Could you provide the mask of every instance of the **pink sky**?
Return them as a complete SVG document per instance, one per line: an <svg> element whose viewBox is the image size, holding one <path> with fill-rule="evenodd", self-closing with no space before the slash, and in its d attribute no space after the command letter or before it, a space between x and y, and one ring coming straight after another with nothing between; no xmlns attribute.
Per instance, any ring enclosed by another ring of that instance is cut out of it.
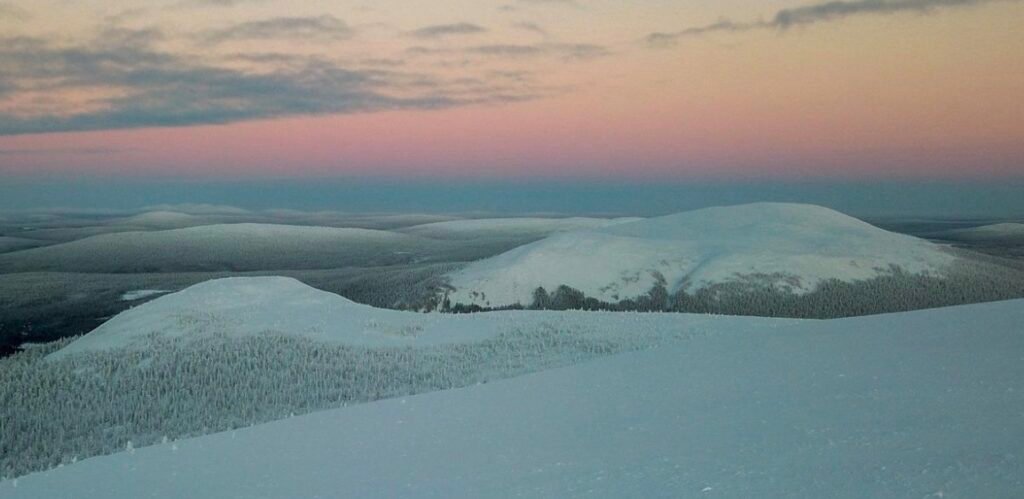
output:
<svg viewBox="0 0 1024 499"><path fill-rule="evenodd" d="M206 177L372 175L411 177L760 178L988 178L1024 176L1024 63L1019 50L1024 44L1019 28L1024 12L1019 2L980 2L977 6L932 12L873 15L814 23L783 32L757 29L680 38L670 47L645 46L644 35L702 25L722 15L748 19L770 19L773 12L802 4L772 2L770 7L740 0L676 11L596 2L579 8L518 5L514 11L479 2L458 16L381 7L371 11L337 8L326 14L310 6L309 19L334 19L326 29L342 26L341 40L292 39L280 29L259 35L272 37L196 47L208 33L248 33L263 19L278 19L288 9L273 2L252 10L198 11L204 27L188 33L167 29L145 49L154 53L188 54L198 50L215 52L202 63L260 75L281 68L231 66L237 53L324 57L338 47L338 66L369 72L367 58L404 61L386 77L396 79L425 75L442 82L430 94L489 96L509 91L538 94L516 102L461 103L445 109L404 109L265 117L257 115L223 125L202 124L0 136L0 175L62 174ZM22 61L19 90L0 98L0 116L30 119L101 112L125 95L144 103L146 88L126 87L115 79L43 92L32 89L42 81ZM17 34L51 39L52 49L94 47L96 30L113 29L98 12L86 9L69 31L78 37L55 37L45 14L73 8L57 2L23 5L29 17ZM181 12L169 8L132 14L114 28L135 34L147 26L169 25ZM413 33L420 26L452 26L456 20L482 28L483 33L423 39ZM511 46L532 48L528 54L483 55L481 48ZM421 97L416 86L387 87L402 97ZM248 30L227 31L239 15L251 21ZM513 72L528 73L528 80L502 79ZM520 27L528 22L544 35Z"/></svg>

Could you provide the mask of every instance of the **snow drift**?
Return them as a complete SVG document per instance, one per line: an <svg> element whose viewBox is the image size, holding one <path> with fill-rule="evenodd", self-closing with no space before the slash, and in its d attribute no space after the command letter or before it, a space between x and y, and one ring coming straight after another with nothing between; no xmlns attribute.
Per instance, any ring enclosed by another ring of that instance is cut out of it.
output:
<svg viewBox="0 0 1024 499"><path fill-rule="evenodd" d="M760 203L737 206L705 209L588 230L561 233L472 264L448 276L454 291L449 294L450 303L494 307L531 304L537 287L552 291L563 284L583 292L586 296L613 303L643 295L662 282L670 293L697 290L716 283L745 282L769 285L783 292L807 293L824 280L858 281L874 278L897 268L913 274L941 274L957 259L935 244L913 237L892 233L829 209L812 205Z"/></svg>

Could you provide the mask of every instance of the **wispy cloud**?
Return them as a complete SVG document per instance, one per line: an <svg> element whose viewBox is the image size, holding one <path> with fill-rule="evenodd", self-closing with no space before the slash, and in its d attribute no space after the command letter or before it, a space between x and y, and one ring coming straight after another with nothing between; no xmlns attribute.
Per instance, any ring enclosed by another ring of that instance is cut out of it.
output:
<svg viewBox="0 0 1024 499"><path fill-rule="evenodd" d="M0 108L0 135L228 123L285 116L335 114L400 109L433 109L491 102L518 101L537 97L540 90L520 87L513 90L485 83L468 88L465 81L452 81L428 75L377 69L353 69L322 57L262 57L259 70L242 69L190 54L175 54L140 45L95 42L68 46L33 38L0 38L0 87L14 103L21 92L44 92L50 100L70 99L63 105L32 109ZM97 89L107 91L84 108L71 97Z"/></svg>
<svg viewBox="0 0 1024 499"><path fill-rule="evenodd" d="M528 22L519 22L512 25L516 28L527 31L544 36L548 36L548 31L544 28L536 23Z"/></svg>
<svg viewBox="0 0 1024 499"><path fill-rule="evenodd" d="M543 43L541 44L497 44L476 46L468 48L467 52L483 55L492 56L522 57L541 56L554 56L566 59L590 59L609 55L610 51L606 47L594 44L576 43Z"/></svg>
<svg viewBox="0 0 1024 499"><path fill-rule="evenodd" d="M581 9L582 5L575 0L516 0L516 3L505 4L499 7L499 10L507 12L514 12L519 11L521 7L542 7L546 6L567 7Z"/></svg>
<svg viewBox="0 0 1024 499"><path fill-rule="evenodd" d="M592 59L612 54L609 49L601 45L582 43L539 43L537 44L495 44L477 45L458 49L438 47L415 46L407 48L406 53L412 55L438 55L455 54L472 55L499 58L511 58L554 57L569 61Z"/></svg>
<svg viewBox="0 0 1024 499"><path fill-rule="evenodd" d="M71 155L75 156L82 155L111 155L131 152L131 149L103 147L68 147L60 148L4 149L0 148L0 156L12 156L63 155Z"/></svg>
<svg viewBox="0 0 1024 499"><path fill-rule="evenodd" d="M838 20L854 16L891 14L908 12L925 13L947 8L976 6L1001 1L1019 1L1017 0L838 0L778 10L770 20L764 20L748 22L737 22L727 19L723 19L711 24L687 28L679 31L652 33L645 38L648 44L654 46L662 46L671 45L683 38L701 36L714 33L737 32L766 29L785 30L794 27Z"/></svg>
<svg viewBox="0 0 1024 499"><path fill-rule="evenodd" d="M454 35L468 35L484 33L488 29L475 24L462 22L464 23L443 24L427 26L416 30L411 33L414 37L425 39L439 38Z"/></svg>
<svg viewBox="0 0 1024 499"><path fill-rule="evenodd" d="M236 40L260 40L289 38L294 39L345 39L352 36L353 30L347 23L333 16L326 15L311 17L283 17L239 23L225 28L204 33L201 37L202 41L213 44Z"/></svg>

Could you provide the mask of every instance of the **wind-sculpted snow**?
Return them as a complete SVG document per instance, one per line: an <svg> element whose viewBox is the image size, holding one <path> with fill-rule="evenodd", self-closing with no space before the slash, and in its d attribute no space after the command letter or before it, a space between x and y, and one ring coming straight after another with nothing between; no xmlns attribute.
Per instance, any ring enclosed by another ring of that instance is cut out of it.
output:
<svg viewBox="0 0 1024 499"><path fill-rule="evenodd" d="M707 334L666 342L655 348L486 384L346 407L234 431L140 448L134 439L131 450L0 483L0 498L48 499L400 497L475 498L485 497L800 498L1024 498L1024 420L1024 330L1024 300L829 321L756 320L763 328L737 328L735 323L706 323ZM373 349L378 357L363 360L352 352L361 386L375 386L374 379L393 379L395 372L363 370L366 363L416 365ZM306 389L286 388L261 396L246 371L232 379L239 392L287 401ZM308 363L317 374L332 369L303 342L295 342L302 352L285 358ZM254 357L247 363L291 371L295 365L272 365L260 344L246 342L242 355ZM516 361L515 351L533 351L533 347L478 351L491 366ZM461 373L450 363L426 364L401 376L428 373L444 387L443 373ZM116 383L145 369L134 368L115 372ZM212 397L209 410L216 411L226 404ZM180 422L172 409L166 422ZM228 400L243 398L222 389ZM113 451L129 448L121 440Z"/></svg>
<svg viewBox="0 0 1024 499"><path fill-rule="evenodd" d="M135 448L159 442L165 437L180 438L247 426L321 409L491 381L625 351L636 350L716 330L766 331L798 321L671 314L557 312L502 312L469 315L425 314L375 309L306 286L291 278L227 278L203 283L125 311L96 330L53 352L51 347L35 347L0 362L0 475L14 476L125 448L129 440Z"/></svg>
<svg viewBox="0 0 1024 499"><path fill-rule="evenodd" d="M448 297L452 305L460 304L487 307L530 306L537 287L552 291L563 285L579 290L589 297L609 303L640 297L662 283L669 293L691 292L716 284L769 279L773 288L798 294L811 292L822 282L833 279L848 282L871 279L887 273L894 267L911 274L942 275L957 258L933 243L907 236L888 232L827 208L807 205L762 203L732 207L710 208L594 229L561 233L472 264L449 276L454 290Z"/></svg>

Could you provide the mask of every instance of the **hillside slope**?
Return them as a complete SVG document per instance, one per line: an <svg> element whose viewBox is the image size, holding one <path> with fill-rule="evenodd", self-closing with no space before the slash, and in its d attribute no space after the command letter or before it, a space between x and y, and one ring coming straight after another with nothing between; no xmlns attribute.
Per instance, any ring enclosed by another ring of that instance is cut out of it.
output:
<svg viewBox="0 0 1024 499"><path fill-rule="evenodd" d="M734 282L767 285L783 291L807 293L827 278L853 282L889 273L894 266L911 273L940 274L957 259L935 244L908 236L887 232L864 222L823 207L780 203L760 203L747 205L704 209L594 229L559 234L472 264L448 276L455 291L448 296L452 303L493 307L530 304L538 286L552 291L563 284L579 290L588 296L612 303L644 295L663 279L668 292L692 291L712 284Z"/></svg>
<svg viewBox="0 0 1024 499"><path fill-rule="evenodd" d="M293 497L698 497L733 498L766 497L821 498L1024 497L1024 446L1020 439L1024 406L1024 333L1024 300L844 320L788 322L770 331L737 331L726 327L643 352L626 354L508 380L343 408L204 437L168 443L94 459L0 483L0 497L62 499Z"/></svg>

